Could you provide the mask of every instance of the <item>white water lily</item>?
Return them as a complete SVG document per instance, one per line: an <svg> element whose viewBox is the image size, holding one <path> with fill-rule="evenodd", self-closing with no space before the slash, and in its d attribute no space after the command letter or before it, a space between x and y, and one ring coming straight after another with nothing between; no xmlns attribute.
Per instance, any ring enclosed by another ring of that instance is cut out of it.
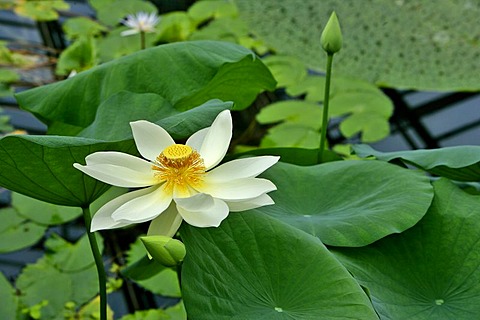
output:
<svg viewBox="0 0 480 320"><path fill-rule="evenodd" d="M126 36L136 34L142 32L148 33L155 31L154 27L158 24L160 17L155 13L140 12L133 15L128 15L126 19L122 21L122 25L123 24L131 29L121 32L121 36Z"/></svg>
<svg viewBox="0 0 480 320"><path fill-rule="evenodd" d="M135 143L139 152L144 159L120 152L97 152L87 156L85 166L75 163L74 167L96 179L115 186L141 189L129 192L110 201L98 210L92 220L91 231L123 227L131 224L152 221L147 235L163 235L171 237L175 234L183 220L196 227L218 227L230 212L243 211L275 203L266 193L277 189L270 180L255 177L277 162L280 157L266 156L238 159L217 166L225 156L232 136L232 119L229 111L225 110L218 115L211 126L194 133L184 144L176 144L169 134L160 126L143 120L130 123Z"/></svg>

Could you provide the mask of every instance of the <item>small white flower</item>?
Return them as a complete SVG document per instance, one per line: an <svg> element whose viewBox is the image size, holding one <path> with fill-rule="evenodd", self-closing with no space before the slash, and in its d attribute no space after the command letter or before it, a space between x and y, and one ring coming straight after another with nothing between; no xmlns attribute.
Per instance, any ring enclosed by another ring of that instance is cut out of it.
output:
<svg viewBox="0 0 480 320"><path fill-rule="evenodd" d="M126 36L136 34L142 32L146 33L155 31L154 27L158 24L160 17L155 13L140 12L134 15L128 15L126 19L122 21L122 25L123 24L131 29L121 32L121 36Z"/></svg>
<svg viewBox="0 0 480 320"><path fill-rule="evenodd" d="M277 162L280 157L264 156L232 160L215 168L225 156L232 136L232 119L229 111L225 110L218 115L211 126L194 133L184 144L176 144L167 131L155 124L143 120L130 123L135 143L139 152L146 160L128 154L117 152L97 152L87 156L85 166L75 163L74 167L96 179L115 186L130 188L143 188L138 190L129 192L110 201L97 211L92 220L91 231L116 228L152 220L147 235L163 235L171 237L175 234L183 220L196 227L217 227L228 215L229 211L243 211L275 203L266 193L277 189L271 181L255 177Z"/></svg>

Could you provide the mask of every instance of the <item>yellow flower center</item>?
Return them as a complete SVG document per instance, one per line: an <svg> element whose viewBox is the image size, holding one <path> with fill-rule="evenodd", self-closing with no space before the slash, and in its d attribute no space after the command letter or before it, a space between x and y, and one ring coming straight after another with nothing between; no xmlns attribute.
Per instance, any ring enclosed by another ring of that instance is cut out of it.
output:
<svg viewBox="0 0 480 320"><path fill-rule="evenodd" d="M205 168L203 160L198 153L189 146L180 144L175 144L165 148L161 154L156 159L152 167L155 176L158 180L159 183L166 182L166 192L175 192L176 196L185 197L190 195L190 188L198 188L202 183L206 168Z"/></svg>

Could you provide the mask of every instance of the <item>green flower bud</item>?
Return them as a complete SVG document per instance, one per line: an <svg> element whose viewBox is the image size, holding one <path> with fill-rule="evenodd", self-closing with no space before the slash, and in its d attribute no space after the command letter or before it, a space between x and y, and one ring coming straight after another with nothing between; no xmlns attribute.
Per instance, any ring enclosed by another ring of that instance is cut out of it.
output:
<svg viewBox="0 0 480 320"><path fill-rule="evenodd" d="M146 248L148 252L154 260L165 266L171 267L176 265L183 261L186 254L186 250L184 245L181 241L164 236L146 236L140 238Z"/></svg>
<svg viewBox="0 0 480 320"><path fill-rule="evenodd" d="M322 33L321 38L321 44L323 49L329 54L333 54L337 52L341 49L342 45L342 35L339 22L335 12L332 13Z"/></svg>

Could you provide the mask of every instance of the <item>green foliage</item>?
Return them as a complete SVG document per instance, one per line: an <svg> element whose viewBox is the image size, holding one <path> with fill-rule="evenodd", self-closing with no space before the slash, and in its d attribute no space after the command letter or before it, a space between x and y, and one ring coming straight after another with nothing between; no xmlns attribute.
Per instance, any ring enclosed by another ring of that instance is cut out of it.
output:
<svg viewBox="0 0 480 320"><path fill-rule="evenodd" d="M27 0L23 1L17 1L13 3L13 8L15 13L22 16L38 21L46 21L57 20L59 17L58 10L68 10L70 6L68 3L62 0L44 0L40 1L32 0Z"/></svg>
<svg viewBox="0 0 480 320"><path fill-rule="evenodd" d="M338 318L377 319L369 300L365 293L353 278L318 239L286 224L257 212L244 212L240 214L233 214L217 228L195 228L185 224L180 231L188 252L182 269L182 284L185 306L188 314L199 315L215 319L236 317L246 319L331 319Z"/></svg>
<svg viewBox="0 0 480 320"><path fill-rule="evenodd" d="M436 91L479 90L478 73L480 68L478 35L480 26L477 22L480 11L479 3L469 0L448 0L440 2L382 1L369 0L365 1L348 0L344 1L329 1L307 0L303 1L249 0L236 0L240 16L248 25L251 32L260 35L267 45L273 48L277 53L295 56L305 62L307 66L319 71L325 70L326 55L322 49L320 40L322 31L332 11L337 13L342 27L344 44L342 51L335 58L335 74L346 76L360 77L378 85L406 89L429 90Z"/></svg>
<svg viewBox="0 0 480 320"><path fill-rule="evenodd" d="M67 20L65 22L62 26L66 36L70 39L77 39L81 37L94 37L99 35L104 32L107 32L108 30L106 27L97 22L86 17L75 17Z"/></svg>
<svg viewBox="0 0 480 320"><path fill-rule="evenodd" d="M431 203L433 194L428 178L420 174L378 161L363 161L347 160L327 163L315 166L303 167L280 163L266 172L263 176L276 184L278 190L271 193L276 206L265 206L255 210L276 218L320 238L323 243L330 245L355 247L367 245L392 233L399 233L413 226L423 217Z"/></svg>
<svg viewBox="0 0 480 320"><path fill-rule="evenodd" d="M11 96L13 95L13 90L10 86L10 83L20 80L20 77L18 73L12 70L8 69L0 69L0 97ZM1 113L1 109L0 107L0 111Z"/></svg>
<svg viewBox="0 0 480 320"><path fill-rule="evenodd" d="M18 298L15 294L15 290L14 289L9 282L1 272L0 275L0 301L2 301L2 308L0 308L0 319L18 319Z"/></svg>
<svg viewBox="0 0 480 320"><path fill-rule="evenodd" d="M453 180L464 181L470 181L475 182L480 180L480 146L463 146L449 147L438 149L391 152L385 153L377 151L366 145L358 145L353 148L356 154L361 157L374 156L378 159L386 161L400 160L404 163L413 165L432 174L448 178Z"/></svg>
<svg viewBox="0 0 480 320"><path fill-rule="evenodd" d="M80 305L86 303L97 294L98 280L93 261L93 257L88 245L88 241L85 235L76 244L70 244L58 236L54 236L47 241L46 245L50 252L40 259L34 264L29 265L23 269L16 282L16 286L21 294L19 298L20 303L25 306L31 311L40 312L42 319L59 319L63 313L66 303L71 302ZM35 308L37 306L42 308Z"/></svg>
<svg viewBox="0 0 480 320"><path fill-rule="evenodd" d="M96 12L98 20L102 23L108 26L114 26L120 23L121 20L130 14L134 14L138 12L157 12L156 7L151 3L147 1L141 0L89 0L89 2Z"/></svg>
<svg viewBox="0 0 480 320"><path fill-rule="evenodd" d="M139 34L128 36L121 36L121 32L128 29L125 27L119 27L112 30L104 37L96 39L96 44L99 62L107 62L133 53L139 51L141 47ZM150 48L154 46L156 36L152 33L147 33L145 36L145 42L146 48Z"/></svg>
<svg viewBox="0 0 480 320"><path fill-rule="evenodd" d="M86 176L73 167L73 163L79 162L83 163L86 156L93 152L103 150L114 150L126 152L133 152L134 145L132 141L127 141L115 143L109 143L96 140L77 137L45 136L6 136L0 140L0 185L12 190L39 200L61 205L82 207L87 206L108 189L106 185Z"/></svg>
<svg viewBox="0 0 480 320"><path fill-rule="evenodd" d="M133 314L127 315L121 318L120 320L187 320L187 315L183 303L180 303L164 310L160 309L154 309L138 311Z"/></svg>
<svg viewBox="0 0 480 320"><path fill-rule="evenodd" d="M194 31L195 27L192 21L188 15L184 12L172 12L161 16L161 20L158 26L158 33L157 40L161 42L172 42L183 41L187 40L191 33Z"/></svg>
<svg viewBox="0 0 480 320"><path fill-rule="evenodd" d="M156 294L171 297L181 297L180 286L178 280L177 272L170 268L163 266L159 263L147 257L147 252L140 240L138 240L131 245L130 249L127 253L127 260L126 267L122 272L123 275L134 281L142 287Z"/></svg>
<svg viewBox="0 0 480 320"><path fill-rule="evenodd" d="M3 114L3 110L4 109L0 108L0 132L8 132L13 131L14 128L10 125L10 116L6 115ZM0 82L0 98L2 95L2 85ZM7 90L7 92L10 92L10 90Z"/></svg>
<svg viewBox="0 0 480 320"><path fill-rule="evenodd" d="M38 242L43 236L46 230L45 226L39 224L29 220L20 215L14 208L2 208L0 211L0 215L2 219L2 223L0 227L0 253L6 253L22 249L30 246Z"/></svg>
<svg viewBox="0 0 480 320"><path fill-rule="evenodd" d="M277 88L281 88L283 87L290 88L294 88L300 82L307 78L307 71L304 64L298 59L294 57L290 56L275 55L271 55L263 58L262 60L272 73L272 74L277 81ZM296 96L305 92L295 93L288 92L288 88L286 92L292 96ZM323 99L323 95L320 99L313 101L320 101ZM319 77L313 77L316 79L324 79ZM323 88L323 85L320 85L319 88Z"/></svg>
<svg viewBox="0 0 480 320"><path fill-rule="evenodd" d="M87 72L83 72L70 79L17 94L17 99L21 107L33 113L50 125L56 122L81 128L85 128L93 122L99 105L113 95L123 90L135 93L152 93L160 95L177 109L182 110L190 109L214 98L234 102L238 110L248 107L260 91L274 89L275 83L268 70L250 51L236 45L217 42L200 41L171 44L142 51L100 66ZM176 75L172 77L164 75Z"/></svg>
<svg viewBox="0 0 480 320"><path fill-rule="evenodd" d="M67 75L74 70L80 72L91 68L96 65L96 50L93 38L89 37L81 37L69 46L61 53L58 61L56 67L55 71L57 75Z"/></svg>
<svg viewBox="0 0 480 320"><path fill-rule="evenodd" d="M228 1L207 0L205 1L199 1L190 6L187 12L189 16L193 21L196 26L197 26L211 19L225 18L233 18L237 17L238 12L236 6L232 2Z"/></svg>
<svg viewBox="0 0 480 320"><path fill-rule="evenodd" d="M390 236L373 245L357 249L335 249L336 254L363 286L368 286L375 308L382 318L449 319L471 319L480 313L479 300L480 258L479 251L480 227L478 217L478 196L468 195L446 180L435 182L435 197L432 205L424 218L417 225L401 234Z"/></svg>
<svg viewBox="0 0 480 320"><path fill-rule="evenodd" d="M82 214L81 208L67 207L55 205L28 197L18 193L12 193L11 206L17 211L19 215L36 223L44 225L53 225L62 224L77 218Z"/></svg>

